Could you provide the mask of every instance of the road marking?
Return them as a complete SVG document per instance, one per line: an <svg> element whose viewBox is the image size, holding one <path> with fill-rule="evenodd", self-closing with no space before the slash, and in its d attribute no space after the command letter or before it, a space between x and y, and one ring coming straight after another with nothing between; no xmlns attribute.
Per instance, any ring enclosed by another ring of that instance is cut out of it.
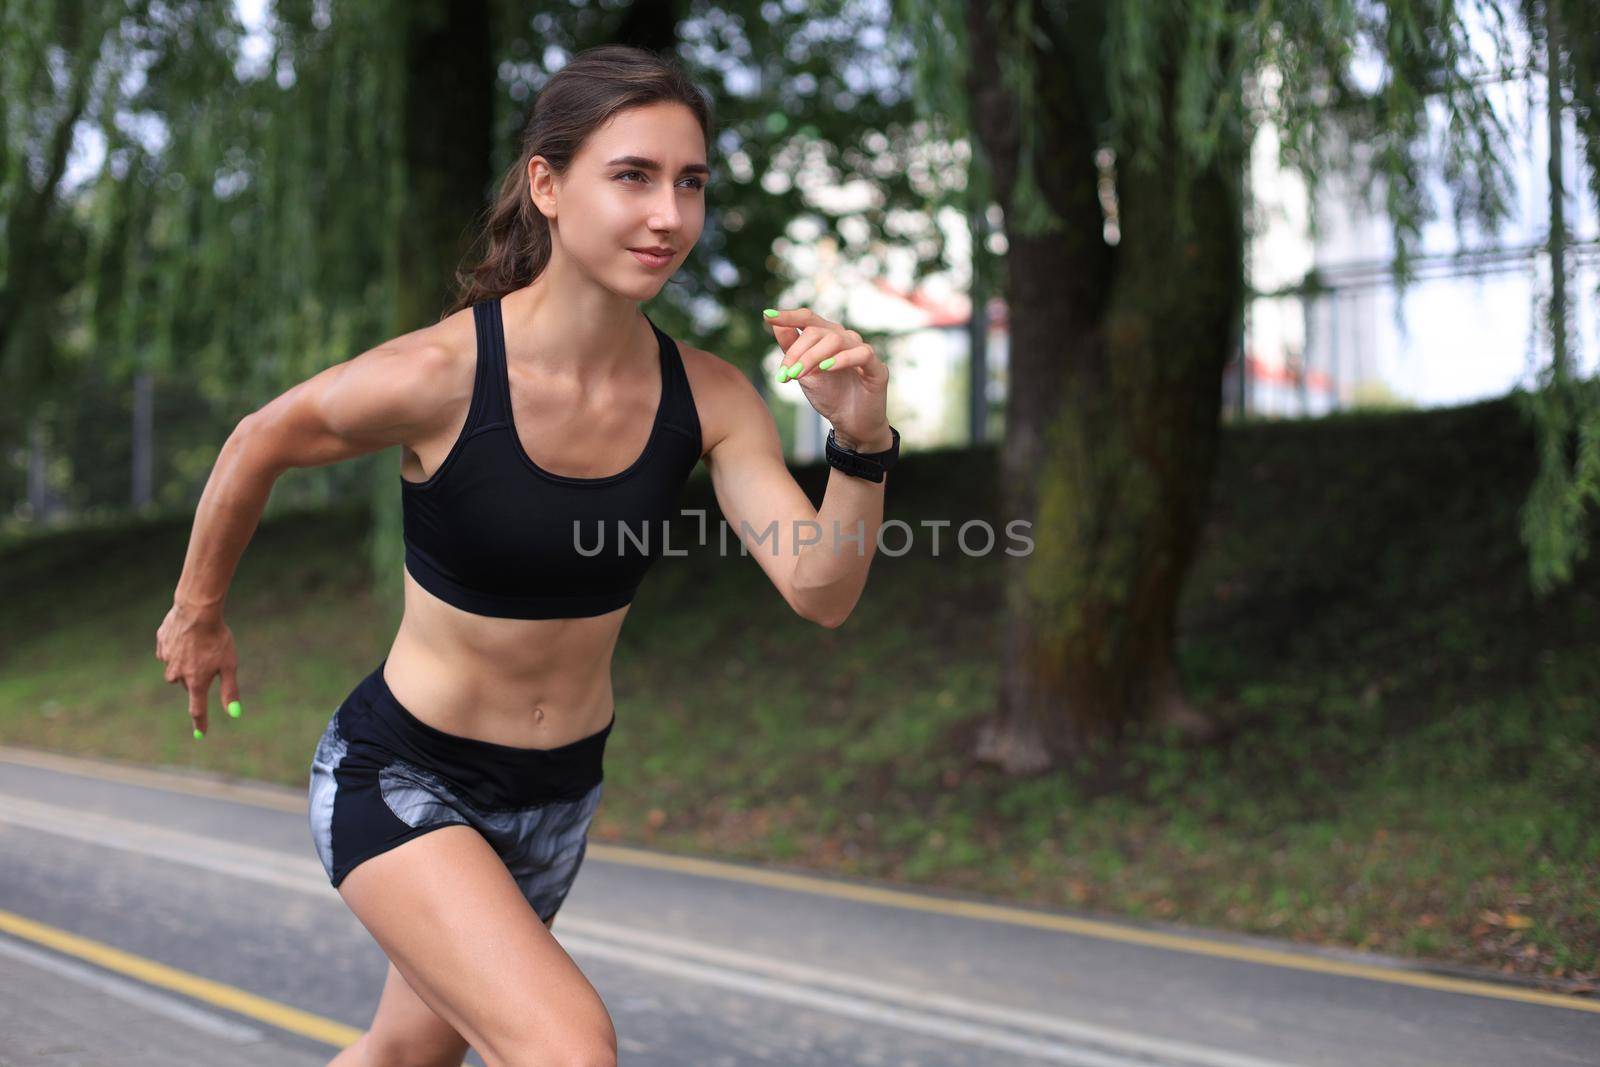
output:
<svg viewBox="0 0 1600 1067"><path fill-rule="evenodd" d="M559 938L564 947L619 962L741 991L756 991L777 999L882 1024L1064 1063L1150 1066L1150 1056L1197 1067L1284 1067L1283 1062L1223 1051L1187 1042L1161 1039L1059 1017L856 977L685 939L574 917L563 917ZM1135 1062L1123 1056L1024 1037L997 1028L1006 1027L1055 1036L1142 1057Z"/></svg>
<svg viewBox="0 0 1600 1067"><path fill-rule="evenodd" d="M81 985L132 1004L205 1033L236 1044L247 1044L262 1041L265 1035L259 1029L229 1020L219 1015L121 978L39 950L19 941L0 939L0 953L33 967L60 975Z"/></svg>
<svg viewBox="0 0 1600 1067"><path fill-rule="evenodd" d="M337 895L315 857L243 845L94 812L78 810L0 792L0 824L7 823L92 844L166 860L267 885L329 897Z"/></svg>
<svg viewBox="0 0 1600 1067"><path fill-rule="evenodd" d="M1079 1067L1213 1067L1281 1067L1285 1064L1178 1041L1169 1041L921 989L829 973L825 970L609 923L566 916L556 937L572 950L626 965L938 1038L949 1039ZM271 851L234 845L206 837L0 794L0 822L238 877L323 898L333 894L318 863ZM0 911L0 927L82 957L88 944L100 955L83 956L110 968L312 1037L310 1019L332 1027L338 1024L40 925ZM295 1012L293 1026L276 1023L274 1012ZM239 1009L237 997L252 997L254 1011ZM350 1031L346 1045L361 1033ZM205 986L177 984L181 979Z"/></svg>
<svg viewBox="0 0 1600 1067"><path fill-rule="evenodd" d="M1196 955L1316 973L1600 1014L1599 999L1411 970L1409 961L1367 963L1326 958L1307 949L1301 952L1231 942L1011 906L930 896L903 889L881 887L707 859L654 852L638 848L590 842L586 856L599 861L779 889L894 908L1039 929ZM10 762L94 778L108 777L153 789L212 796L219 787L233 791L226 799L305 814L304 798L291 808L284 793L272 794L273 787L236 787L221 783L194 782L183 776L126 765L0 745L0 763Z"/></svg>
<svg viewBox="0 0 1600 1067"><path fill-rule="evenodd" d="M249 805L304 815L307 811L308 795L282 787L262 783L229 781L164 771L107 760L91 759L11 746L0 746L0 762L170 792L228 800Z"/></svg>
<svg viewBox="0 0 1600 1067"><path fill-rule="evenodd" d="M1401 969L1405 962L1388 965L1351 962L1299 954L1292 951L1219 941L1003 905L924 896L903 890L877 887L705 859L591 844L586 855L608 862L781 889L896 908L1027 927L1190 954L1325 974L1600 1014L1600 1000Z"/></svg>
<svg viewBox="0 0 1600 1067"><path fill-rule="evenodd" d="M0 909L0 931L127 976L151 986L172 991L295 1034L341 1048L354 1043L361 1036L362 1030L217 982L75 934Z"/></svg>

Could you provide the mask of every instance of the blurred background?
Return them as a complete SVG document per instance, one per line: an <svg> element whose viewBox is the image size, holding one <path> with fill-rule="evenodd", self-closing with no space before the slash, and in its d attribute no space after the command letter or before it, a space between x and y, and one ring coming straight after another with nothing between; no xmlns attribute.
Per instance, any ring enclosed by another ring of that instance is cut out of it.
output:
<svg viewBox="0 0 1600 1067"><path fill-rule="evenodd" d="M1574 0L1225 3L916 0L572 2L321 0L92 3L4 0L0 35L0 744L302 786L315 740L336 703L386 649L400 610L398 454L284 475L228 596L248 714L193 743L183 699L151 657L207 475L238 419L322 368L438 318L535 94L581 48L622 41L675 57L715 102L707 228L687 262L646 309L666 331L743 366L768 400L796 478L820 502L826 425L794 391L781 390L760 308L808 306L865 334L892 368L889 416L904 437L885 512L914 530L908 552L879 552L861 605L836 632L795 620L752 562L701 546L651 572L616 654L619 719L594 840L1364 950L1581 993L1600 979L1600 570L1587 551L1600 489L1600 8ZM719 515L702 468L683 503ZM1029 522L1030 551L1007 554L1011 521Z"/></svg>

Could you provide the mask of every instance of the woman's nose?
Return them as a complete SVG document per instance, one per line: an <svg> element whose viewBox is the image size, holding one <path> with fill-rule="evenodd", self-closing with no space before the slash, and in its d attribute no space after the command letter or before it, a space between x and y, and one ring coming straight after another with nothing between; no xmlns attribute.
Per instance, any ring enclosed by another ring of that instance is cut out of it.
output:
<svg viewBox="0 0 1600 1067"><path fill-rule="evenodd" d="M655 206L652 216L652 225L661 228L673 229L680 224L680 211L677 205L676 192L672 191L664 202L658 201Z"/></svg>

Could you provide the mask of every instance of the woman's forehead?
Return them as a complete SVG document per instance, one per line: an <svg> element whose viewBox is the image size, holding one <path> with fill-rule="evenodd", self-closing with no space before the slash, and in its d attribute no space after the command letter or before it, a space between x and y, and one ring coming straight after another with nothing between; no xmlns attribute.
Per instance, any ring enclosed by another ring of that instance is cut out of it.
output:
<svg viewBox="0 0 1600 1067"><path fill-rule="evenodd" d="M647 157L669 164L704 162L704 138L698 122L688 108L678 104L659 102L627 109L614 115L594 130L584 146L586 152L602 154L605 159L622 155Z"/></svg>

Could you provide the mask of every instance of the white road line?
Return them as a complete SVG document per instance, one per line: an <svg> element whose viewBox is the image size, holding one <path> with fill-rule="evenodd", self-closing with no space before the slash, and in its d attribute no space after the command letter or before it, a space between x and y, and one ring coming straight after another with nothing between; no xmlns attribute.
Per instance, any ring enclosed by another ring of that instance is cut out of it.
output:
<svg viewBox="0 0 1600 1067"><path fill-rule="evenodd" d="M1076 1067L1183 1067L1198 1061L1154 1060L1139 1054L1137 1059L1110 1051L1100 1051L1045 1038L1033 1038L980 1023L968 1022L860 999L860 994L848 995L678 959L585 937L561 934L560 943L582 955L594 956L629 966L798 1005L875 1024L891 1026L925 1036L953 1040ZM881 995L886 987L874 984L874 995Z"/></svg>
<svg viewBox="0 0 1600 1067"><path fill-rule="evenodd" d="M830 973L821 969L609 923L564 915L555 936L577 953L909 1031L1082 1067L1289 1067L1284 1063L981 1002L927 990ZM336 895L315 858L258 848L0 793L0 822L325 898Z"/></svg>
<svg viewBox="0 0 1600 1067"><path fill-rule="evenodd" d="M247 1044L264 1040L263 1031L234 1021L124 978L102 972L83 964L63 959L0 934L0 954L67 978L77 983L235 1044Z"/></svg>
<svg viewBox="0 0 1600 1067"><path fill-rule="evenodd" d="M241 845L215 838L29 799L0 792L0 821L88 843L167 860L276 887L331 896L337 896L314 855L299 856L281 851ZM311 852L308 828L307 853Z"/></svg>
<svg viewBox="0 0 1600 1067"><path fill-rule="evenodd" d="M934 992L833 973L817 968L680 938L564 915L558 924L561 943L603 955L598 946L607 941L614 952L619 945L681 959L697 960L727 974L757 973L798 985L828 989L853 997L865 997L901 1004L937 1019L947 1016L962 1016L1002 1026L1063 1037L1148 1056L1162 1057L1196 1067L1287 1067L1282 1061L1262 1059L1177 1041L1159 1039L1029 1011L994 1005Z"/></svg>
<svg viewBox="0 0 1600 1067"><path fill-rule="evenodd" d="M251 781L239 781L185 768L156 769L96 758L66 755L40 750L0 745L0 763L46 770L56 773L133 785L162 792L187 794L270 808L304 816L307 811L307 790Z"/></svg>

